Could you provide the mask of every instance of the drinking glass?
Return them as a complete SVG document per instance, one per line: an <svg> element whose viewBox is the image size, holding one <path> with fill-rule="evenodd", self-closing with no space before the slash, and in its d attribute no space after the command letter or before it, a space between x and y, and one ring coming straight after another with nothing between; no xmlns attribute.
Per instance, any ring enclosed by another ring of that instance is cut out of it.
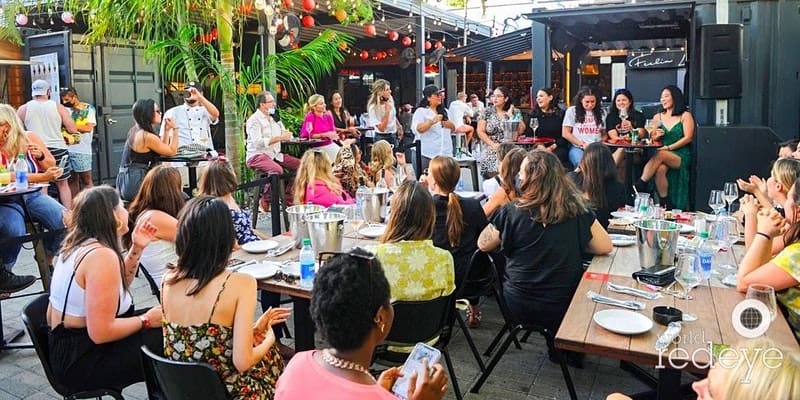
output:
<svg viewBox="0 0 800 400"><path fill-rule="evenodd" d="M0 185L9 185L10 183L11 172L7 171L4 171L0 172Z"/></svg>
<svg viewBox="0 0 800 400"><path fill-rule="evenodd" d="M537 128L538 130L539 124L538 118L531 118L530 121L530 126L533 132L533 135L535 139Z"/></svg>
<svg viewBox="0 0 800 400"><path fill-rule="evenodd" d="M710 193L708 204L713 211L717 219L719 218L719 213L725 206L725 201L723 197L723 190L712 190Z"/></svg>
<svg viewBox="0 0 800 400"><path fill-rule="evenodd" d="M700 264L699 259L695 254L685 253L680 256L674 272L675 279L683 287L687 303L687 307L683 312L683 321L691 322L697 320L697 315L688 312L690 296L691 290L700 284L703 278L703 272Z"/></svg>
<svg viewBox="0 0 800 400"><path fill-rule="evenodd" d="M356 206L352 207L348 207L346 210L346 215L349 222L354 232L358 235L358 230L362 227L364 223L364 219L362 214L362 210L359 207Z"/></svg>
<svg viewBox="0 0 800 400"><path fill-rule="evenodd" d="M649 203L650 199L650 193L638 193L635 199L634 206L634 212L640 214L640 216L644 218L648 212Z"/></svg>
<svg viewBox="0 0 800 400"><path fill-rule="evenodd" d="M625 109L619 110L619 115L621 122L622 122L626 121L629 117L627 108ZM618 131L621 133L627 133L628 131L621 129ZM622 125L621 123L620 126Z"/></svg>
<svg viewBox="0 0 800 400"><path fill-rule="evenodd" d="M733 202L737 199L739 194L737 184L734 182L725 182L723 191L724 193L724 198L727 204L728 210L728 215L731 215L731 206Z"/></svg>
<svg viewBox="0 0 800 400"><path fill-rule="evenodd" d="M655 130L655 126L653 124L653 120L651 119L647 119L645 122L645 129L648 133L649 136L652 136L653 131Z"/></svg>
<svg viewBox="0 0 800 400"><path fill-rule="evenodd" d="M770 312L771 321L775 319L777 307L776 302L775 289L771 286L763 284L749 284L746 295L746 299L752 299L760 301L766 305Z"/></svg>

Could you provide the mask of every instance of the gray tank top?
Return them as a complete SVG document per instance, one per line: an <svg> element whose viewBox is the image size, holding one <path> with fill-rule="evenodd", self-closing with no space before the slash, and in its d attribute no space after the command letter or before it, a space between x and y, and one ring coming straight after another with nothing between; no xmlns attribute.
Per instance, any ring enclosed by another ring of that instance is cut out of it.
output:
<svg viewBox="0 0 800 400"><path fill-rule="evenodd" d="M32 131L40 136L48 148L68 149L61 133L61 118L58 112L56 103L52 100L44 101L32 100L27 103L26 115L24 123L27 130Z"/></svg>

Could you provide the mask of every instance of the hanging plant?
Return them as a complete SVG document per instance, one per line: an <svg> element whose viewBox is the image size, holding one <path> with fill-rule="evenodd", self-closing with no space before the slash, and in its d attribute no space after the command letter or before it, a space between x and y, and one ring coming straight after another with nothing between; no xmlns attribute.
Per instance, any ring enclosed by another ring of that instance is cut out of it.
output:
<svg viewBox="0 0 800 400"><path fill-rule="evenodd" d="M373 2L370 0L332 0L329 8L331 10L331 15L337 18L342 25L347 25L355 23L366 23L374 21L373 8ZM341 13L336 12L336 10L347 10L342 17Z"/></svg>

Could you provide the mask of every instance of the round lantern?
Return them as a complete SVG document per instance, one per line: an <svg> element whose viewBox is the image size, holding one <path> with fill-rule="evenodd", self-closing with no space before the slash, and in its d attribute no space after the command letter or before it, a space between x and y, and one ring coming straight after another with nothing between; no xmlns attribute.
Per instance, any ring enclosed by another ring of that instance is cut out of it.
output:
<svg viewBox="0 0 800 400"><path fill-rule="evenodd" d="M442 47L443 46L441 42L439 41L437 41L434 46L436 50L437 49L438 49Z"/></svg>
<svg viewBox="0 0 800 400"><path fill-rule="evenodd" d="M304 15L306 16L303 16L301 21L303 27L308 27L306 28L314 27L315 23L315 20L313 16L309 15Z"/></svg>
<svg viewBox="0 0 800 400"><path fill-rule="evenodd" d="M23 14L18 14L15 19L16 23L21 26L27 25L29 21L27 16Z"/></svg>
<svg viewBox="0 0 800 400"><path fill-rule="evenodd" d="M364 31L367 35L374 36L376 35L376 29L375 25L371 24L368 24L364 26Z"/></svg>
<svg viewBox="0 0 800 400"><path fill-rule="evenodd" d="M360 58L363 60L367 60L369 57L369 52L365 50L362 50L360 54Z"/></svg>
<svg viewBox="0 0 800 400"><path fill-rule="evenodd" d="M74 19L73 15L72 13L68 11L64 11L63 13L62 11L61 17L62 21L67 24L71 24L75 22Z"/></svg>
<svg viewBox="0 0 800 400"><path fill-rule="evenodd" d="M340 24L342 22L347 18L347 12L343 9L340 9L336 10L334 15L338 22L339 20Z"/></svg>
<svg viewBox="0 0 800 400"><path fill-rule="evenodd" d="M316 6L316 4L314 0L303 0L302 4L302 8L306 11L309 12L313 10Z"/></svg>
<svg viewBox="0 0 800 400"><path fill-rule="evenodd" d="M292 8L293 4L292 0L283 0L284 7L288 9L288 8Z"/></svg>
<svg viewBox="0 0 800 400"><path fill-rule="evenodd" d="M399 33L396 31L389 31L387 35L388 39L392 41L397 41L399 38Z"/></svg>
<svg viewBox="0 0 800 400"><path fill-rule="evenodd" d="M426 40L424 44L424 49L426 50L430 50L432 46L431 42L428 40Z"/></svg>
<svg viewBox="0 0 800 400"><path fill-rule="evenodd" d="M401 41L404 46L408 47L412 45L412 39L408 36L404 36Z"/></svg>

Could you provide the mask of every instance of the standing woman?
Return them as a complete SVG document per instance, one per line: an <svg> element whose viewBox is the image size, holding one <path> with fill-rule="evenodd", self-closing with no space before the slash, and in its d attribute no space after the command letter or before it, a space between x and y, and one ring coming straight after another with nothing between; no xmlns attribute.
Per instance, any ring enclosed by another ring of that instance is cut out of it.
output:
<svg viewBox="0 0 800 400"><path fill-rule="evenodd" d="M535 99L535 105L530 117L538 119L538 128L534 133L531 127L526 128L526 135L532 136L543 137L551 138L555 140L555 147L552 151L559 159L564 167L568 169L572 168L569 162L568 154L570 145L562 135L562 124L564 117L564 111L558 107L557 92L551 88L542 88L537 91Z"/></svg>
<svg viewBox="0 0 800 400"><path fill-rule="evenodd" d="M391 144L393 148L396 146L398 126L395 104L392 95L390 84L387 80L379 79L373 83L371 93L367 104L368 120L368 124L374 128L374 141L385 140Z"/></svg>
<svg viewBox="0 0 800 400"><path fill-rule="evenodd" d="M572 168L576 168L583 156L584 148L591 143L601 141L603 129L603 112L599 104L599 92L595 89L588 87L582 87L578 92L573 100L574 105L568 108L565 114L562 126L562 135L571 145L568 155Z"/></svg>
<svg viewBox="0 0 800 400"><path fill-rule="evenodd" d="M655 176L655 185L659 197L668 201L666 205L670 208L686 209L688 205L690 176L689 171L692 156L690 145L693 139L695 131L695 121L692 115L688 110L683 94L679 88L673 85L668 85L662 91L660 100L663 110L653 118L653 124L658 127L650 138L654 141L661 141L663 145L645 165L640 179L637 183L637 188L646 190L646 183Z"/></svg>
<svg viewBox="0 0 800 400"><path fill-rule="evenodd" d="M604 144L597 142L587 146L577 170L569 173L571 178L595 212L596 218L604 228L608 228L610 213L625 205L626 195L625 185L618 181L615 164L611 152Z"/></svg>
<svg viewBox="0 0 800 400"><path fill-rule="evenodd" d="M500 86L495 89L491 98L494 104L487 106L483 113L478 116L478 126L477 130L479 138L483 142L482 153L480 159L480 171L486 180L497 173L497 150L504 136L503 122L513 120L521 120L521 113L513 106L510 90L504 86ZM521 122L516 133L518 135L525 131L525 124Z"/></svg>
<svg viewBox="0 0 800 400"><path fill-rule="evenodd" d="M338 92L334 92L331 97L330 111L333 117L335 129L338 135L340 141L349 138L355 138L359 137L359 132L354 126L350 126L350 122L351 116L348 110L344 107L342 95Z"/></svg>
<svg viewBox="0 0 800 400"><path fill-rule="evenodd" d="M626 89L619 89L614 93L613 103L606 118L605 127L610 142L615 142L624 139L630 140L632 131L637 130L638 138L646 137L647 133L645 129L645 119L643 114L634 108L634 100L631 92ZM618 148L613 154L615 163L619 165L624 157L624 148Z"/></svg>
<svg viewBox="0 0 800 400"><path fill-rule="evenodd" d="M460 197L453 192L460 178L460 168L455 158L444 156L437 156L429 163L430 174L427 182L435 203L436 217L433 234L433 244L437 247L450 251L453 256L455 268L455 283L462 281L471 260L471 256L477 249L477 238L488 222L478 199ZM467 313L468 325L472 327L476 327L480 324L481 314L477 297L470 297Z"/></svg>
<svg viewBox="0 0 800 400"><path fill-rule="evenodd" d="M449 156L453 154L453 145L450 133L452 129L455 129L455 125L447 119L446 112L443 112L441 91L434 85L428 85L423 90L423 97L420 101L412 119L412 130L420 142L421 146L422 163L421 167L423 170L427 168L432 158L440 155Z"/></svg>
<svg viewBox="0 0 800 400"><path fill-rule="evenodd" d="M308 139L319 139L324 141L313 146L315 150L323 151L327 155L329 160L334 160L339 150L340 146L332 141L339 139L339 134L336 132L333 117L326 109L324 97L318 94L314 94L308 99L307 106L308 111L302 124L301 131L301 137Z"/></svg>

